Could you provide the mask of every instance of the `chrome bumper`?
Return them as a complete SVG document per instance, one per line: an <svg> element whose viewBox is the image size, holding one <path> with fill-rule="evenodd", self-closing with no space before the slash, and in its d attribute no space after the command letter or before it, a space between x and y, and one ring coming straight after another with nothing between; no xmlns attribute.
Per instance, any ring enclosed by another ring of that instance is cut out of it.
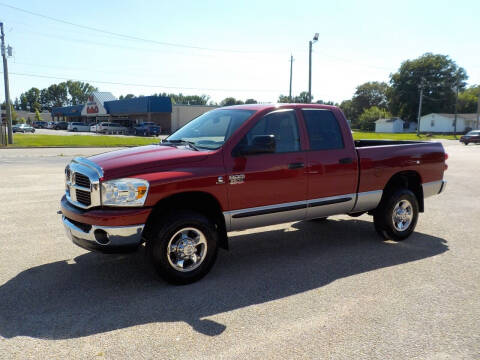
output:
<svg viewBox="0 0 480 360"><path fill-rule="evenodd" d="M445 190L447 183L444 179L439 181L431 182L422 184L424 198L431 197L429 196L437 195L441 193Z"/></svg>
<svg viewBox="0 0 480 360"><path fill-rule="evenodd" d="M88 231L85 231L76 225L63 215L62 219L67 235L73 243L81 247L91 250L95 250L103 252L112 252L136 248L142 243L142 233L145 225L143 224L128 226L117 226L109 227L92 225Z"/></svg>

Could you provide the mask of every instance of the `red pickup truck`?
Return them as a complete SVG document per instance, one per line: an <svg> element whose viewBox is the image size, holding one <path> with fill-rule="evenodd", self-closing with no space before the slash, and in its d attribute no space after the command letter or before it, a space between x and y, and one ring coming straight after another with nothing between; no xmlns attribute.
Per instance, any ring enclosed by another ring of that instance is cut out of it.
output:
<svg viewBox="0 0 480 360"><path fill-rule="evenodd" d="M343 114L337 107L312 104L283 104L279 105L245 105L220 108L201 115L158 144L115 151L86 158L76 158L65 168L66 192L61 201L62 219L68 235L74 243L84 248L108 253L135 250L145 241L148 255L159 275L170 282L180 284L190 283L203 277L214 264L219 247L228 248L228 232L280 223L324 218L339 214L358 216L365 213L372 214L376 231L384 238L399 241L405 239L414 231L419 213L424 211L424 198L443 192L446 184L443 178L447 156L439 142L355 140Z"/></svg>

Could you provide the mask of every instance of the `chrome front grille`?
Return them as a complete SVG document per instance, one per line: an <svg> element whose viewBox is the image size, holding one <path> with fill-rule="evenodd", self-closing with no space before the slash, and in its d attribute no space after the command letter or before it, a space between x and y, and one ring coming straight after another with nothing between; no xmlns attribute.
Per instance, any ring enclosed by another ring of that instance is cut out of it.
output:
<svg viewBox="0 0 480 360"><path fill-rule="evenodd" d="M75 189L77 202L79 202L86 206L90 206L91 204L91 195L90 191L86 191L78 189Z"/></svg>
<svg viewBox="0 0 480 360"><path fill-rule="evenodd" d="M75 184L82 187L87 188L89 189L91 184L90 179L86 176L80 173L75 173L73 179Z"/></svg>
<svg viewBox="0 0 480 360"><path fill-rule="evenodd" d="M76 158L65 168L66 186L66 197L69 202L76 206L84 209L101 205L100 184L100 180L103 176L103 170L98 165L87 159L83 158Z"/></svg>

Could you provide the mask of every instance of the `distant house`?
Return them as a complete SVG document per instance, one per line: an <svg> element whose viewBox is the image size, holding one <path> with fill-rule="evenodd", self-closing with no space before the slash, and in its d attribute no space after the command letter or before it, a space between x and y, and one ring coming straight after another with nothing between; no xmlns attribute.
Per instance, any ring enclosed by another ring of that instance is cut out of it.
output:
<svg viewBox="0 0 480 360"><path fill-rule="evenodd" d="M455 129L455 123L454 125L455 116L454 114L438 113L432 113L427 115L422 116L420 120L420 132L428 132L449 133L453 133ZM457 114L457 119L456 132L464 132L470 129L477 129L477 114Z"/></svg>
<svg viewBox="0 0 480 360"><path fill-rule="evenodd" d="M375 132L380 133L402 133L404 130L404 123L405 123L402 119L398 118L387 118L383 119L380 119L376 121L375 122Z"/></svg>

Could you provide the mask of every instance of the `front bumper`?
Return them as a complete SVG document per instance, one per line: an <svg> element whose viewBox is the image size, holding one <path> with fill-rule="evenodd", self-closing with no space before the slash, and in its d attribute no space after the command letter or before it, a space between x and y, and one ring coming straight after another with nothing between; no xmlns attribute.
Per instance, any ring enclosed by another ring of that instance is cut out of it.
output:
<svg viewBox="0 0 480 360"><path fill-rule="evenodd" d="M77 245L85 249L108 253L126 252L133 251L142 243L142 234L145 224L126 226L111 226L111 227L91 225L79 223L62 215L62 220L68 237Z"/></svg>

